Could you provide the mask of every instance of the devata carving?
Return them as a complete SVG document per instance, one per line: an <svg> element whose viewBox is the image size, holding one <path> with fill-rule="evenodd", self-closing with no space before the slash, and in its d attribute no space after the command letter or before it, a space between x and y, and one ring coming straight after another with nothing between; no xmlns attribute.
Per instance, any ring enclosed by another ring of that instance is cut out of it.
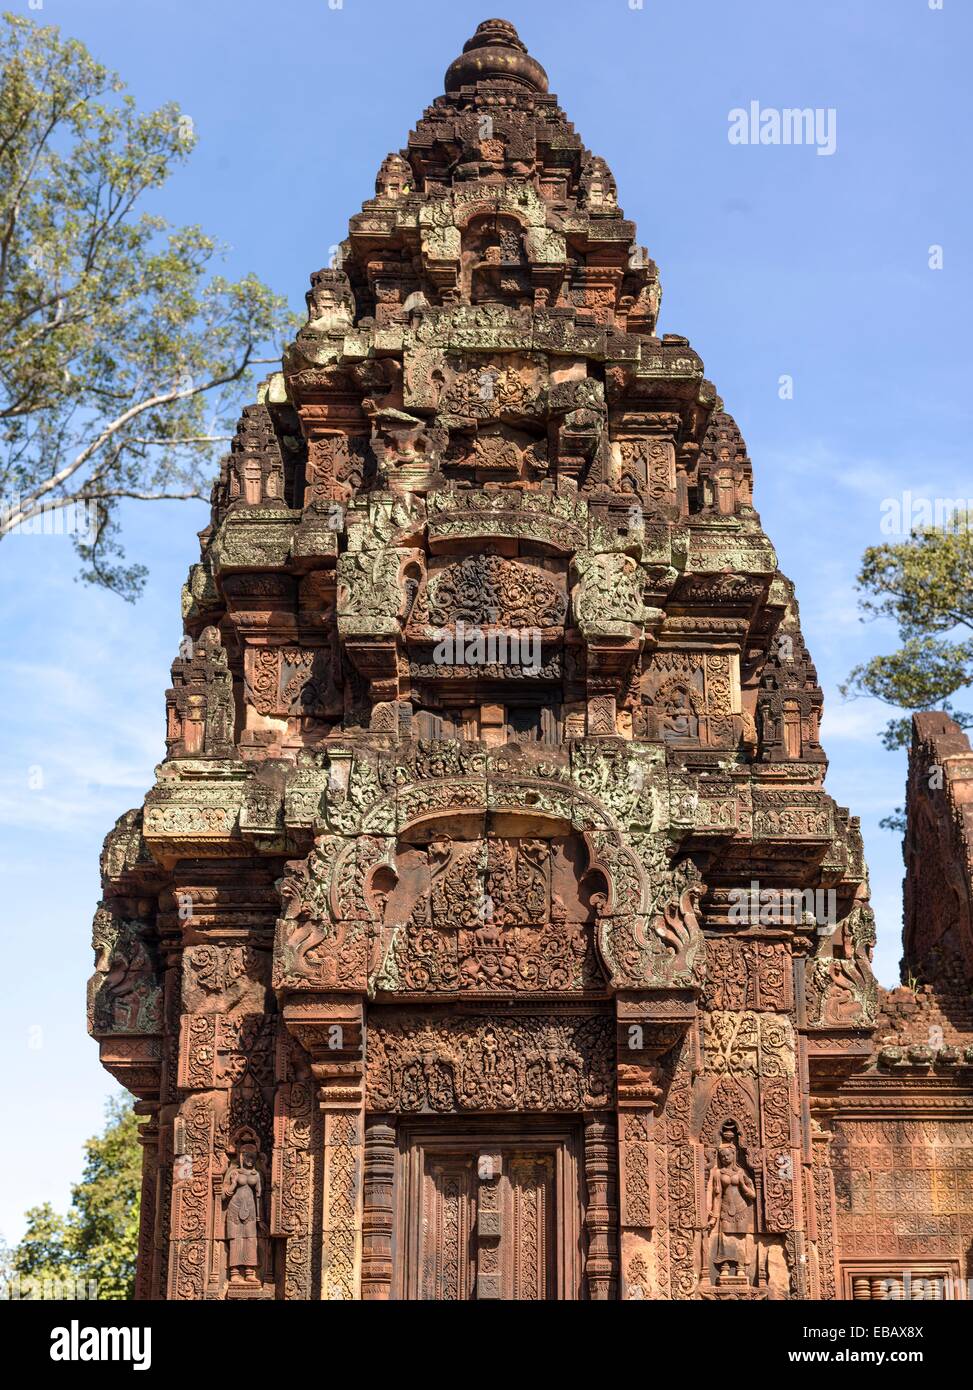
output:
<svg viewBox="0 0 973 1390"><path fill-rule="evenodd" d="M875 932L859 823L825 793L821 691L792 589L759 522L747 447L686 337L658 331L660 275L622 211L612 170L585 148L511 24L487 19L469 40L402 150L387 156L331 267L311 274L307 322L244 414L212 493L212 516L183 595L184 630L166 698L166 755L142 809L124 815L105 842L88 1021L106 1068L138 1097L145 1118L138 1296L195 1300L452 1298L729 1299L871 1297L884 1278L905 1291L904 1271L973 1275L973 1029L973 753L945 715L919 715L910 767L905 988L880 991L870 971Z"/></svg>
<svg viewBox="0 0 973 1390"><path fill-rule="evenodd" d="M753 1208L756 1193L755 1186L740 1164L735 1145L729 1141L718 1146L717 1163L710 1174L707 1228L715 1236L712 1260L718 1272L718 1282L724 1284L745 1276L750 1259L748 1244L752 1246Z"/></svg>
<svg viewBox="0 0 973 1390"><path fill-rule="evenodd" d="M231 1164L223 1180L222 1191L226 1206L226 1229L228 1244L228 1266L231 1282L256 1283L258 1260L257 1245L258 1215L262 1198L262 1184L252 1149L244 1147L237 1162Z"/></svg>

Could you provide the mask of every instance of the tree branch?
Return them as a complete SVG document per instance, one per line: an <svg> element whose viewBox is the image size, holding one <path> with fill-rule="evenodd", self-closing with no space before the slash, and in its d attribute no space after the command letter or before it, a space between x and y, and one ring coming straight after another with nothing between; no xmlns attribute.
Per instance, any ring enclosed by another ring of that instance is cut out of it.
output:
<svg viewBox="0 0 973 1390"><path fill-rule="evenodd" d="M279 359L251 359L253 343L248 346L240 363L233 371L212 379L200 385L157 393L144 399L117 417L101 430L98 436L81 450L72 461L27 495L24 506L32 507L69 480L107 443L130 422L149 410L179 400L187 399L238 380L251 365L261 362L275 361Z"/></svg>
<svg viewBox="0 0 973 1390"><path fill-rule="evenodd" d="M73 506L102 501L119 500L141 500L145 501L176 500L180 501L193 500L209 501L209 494L199 489L181 492L149 491L122 488L91 492L82 492L57 498L45 503L19 510L8 521L0 511L0 539L16 530L18 526L22 525L39 515Z"/></svg>
<svg viewBox="0 0 973 1390"><path fill-rule="evenodd" d="M127 436L126 443L150 446L161 445L179 446L186 444L225 442L232 442L234 436L201 435L178 438L151 438Z"/></svg>

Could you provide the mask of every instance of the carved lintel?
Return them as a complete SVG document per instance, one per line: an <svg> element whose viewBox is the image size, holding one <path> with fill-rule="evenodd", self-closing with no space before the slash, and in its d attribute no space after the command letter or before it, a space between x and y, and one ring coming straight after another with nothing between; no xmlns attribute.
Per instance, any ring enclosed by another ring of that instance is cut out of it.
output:
<svg viewBox="0 0 973 1390"><path fill-rule="evenodd" d="M424 1013L389 1008L373 1019L370 1029L366 1083L369 1108L388 1113L481 1111L604 1112L615 1105L615 1070L610 1019L602 1014L534 1011L506 1016L479 1006L477 1010L433 1019Z"/></svg>

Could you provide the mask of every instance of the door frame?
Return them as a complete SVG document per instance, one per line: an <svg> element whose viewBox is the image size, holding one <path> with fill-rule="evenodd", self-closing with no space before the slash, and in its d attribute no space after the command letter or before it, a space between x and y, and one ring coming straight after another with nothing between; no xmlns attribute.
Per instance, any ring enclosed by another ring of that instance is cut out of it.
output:
<svg viewBox="0 0 973 1390"><path fill-rule="evenodd" d="M392 1298L418 1301L420 1273L419 1269L418 1216L422 1208L424 1156L428 1151L454 1152L458 1149L522 1148L551 1154L554 1160L555 1208L554 1220L556 1299L574 1301L585 1297L584 1265L585 1189L583 1166L583 1117L551 1116L520 1116L505 1115L422 1117L399 1117L396 1127L396 1157L393 1196L394 1213Z"/></svg>

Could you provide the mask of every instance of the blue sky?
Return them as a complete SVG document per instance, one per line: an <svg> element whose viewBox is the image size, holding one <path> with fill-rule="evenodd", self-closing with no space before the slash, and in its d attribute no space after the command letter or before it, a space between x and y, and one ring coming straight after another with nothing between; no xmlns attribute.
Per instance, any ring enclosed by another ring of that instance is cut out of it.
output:
<svg viewBox="0 0 973 1390"><path fill-rule="evenodd" d="M904 755L884 752L877 736L888 713L872 701L841 702L836 686L858 659L893 646L894 631L858 620L852 582L863 547L880 541L881 501L909 489L918 497L973 497L969 452L971 234L969 60L973 14L965 0L781 0L515 0L498 11L516 24L588 147L609 160L626 214L660 267L664 289L660 330L688 335L747 439L755 467L757 508L800 597L803 625L827 697L823 733L832 795L862 817L879 929L876 968L884 984L897 982L902 866L899 841L877 823L903 797ZM84 1033L84 982L90 970L89 925L98 894L97 851L115 816L141 800L164 749L164 692L180 635L179 591L206 518L202 504L132 504L125 516L130 553L151 567L146 594L135 607L75 582L71 543L58 537L11 537L0 546L0 613L6 638L0 672L0 867L4 877L3 1110L9 1121L0 1164L0 1234L17 1239L26 1207L47 1199L64 1208L111 1085ZM255 272L301 308L309 272L325 264L388 151L400 148L476 24L496 11L452 0L44 0L41 11L17 0L10 6L77 37L125 79L143 107L175 99L193 119L200 144L157 203L174 222L196 222L231 245L230 273ZM728 113L755 100L765 107L835 108L837 145L831 157L804 146L731 145ZM942 246L943 269L929 269L929 246ZM781 376L793 377L793 399L779 399Z"/></svg>

